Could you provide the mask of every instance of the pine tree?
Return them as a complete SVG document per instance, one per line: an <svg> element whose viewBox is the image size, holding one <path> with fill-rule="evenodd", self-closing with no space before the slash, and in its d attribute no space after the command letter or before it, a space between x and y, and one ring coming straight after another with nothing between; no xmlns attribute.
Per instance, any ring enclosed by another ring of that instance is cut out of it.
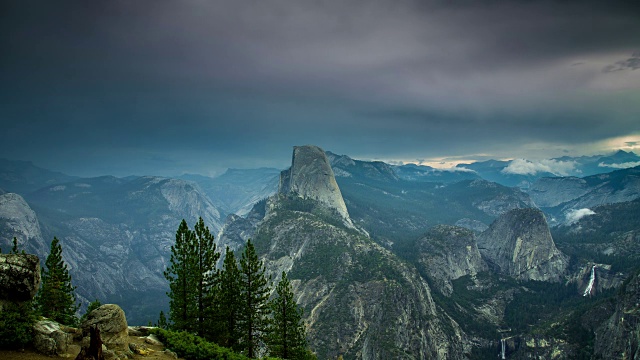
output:
<svg viewBox="0 0 640 360"><path fill-rule="evenodd" d="M170 266L164 272L164 276L169 282L170 291L166 294L170 297L170 304L169 319L174 330L181 330L192 332L195 330L193 321L196 313L194 297L197 291L194 274L195 264L194 248L195 236L188 226L184 218L177 229L175 243L171 248Z"/></svg>
<svg viewBox="0 0 640 360"><path fill-rule="evenodd" d="M206 315L211 314L209 310L213 305L214 294L213 293L214 287L217 280L218 272L216 268L216 264L220 257L220 253L216 251L216 245L214 242L214 237L210 232L209 228L205 226L203 219L200 217L195 227L194 236L195 234L195 251L197 258L196 268L194 274L197 289L196 300L196 312L197 332L198 336L204 337L207 325L211 325L211 319Z"/></svg>
<svg viewBox="0 0 640 360"><path fill-rule="evenodd" d="M13 245L10 254L19 254L18 244L17 239L16 237L13 237Z"/></svg>
<svg viewBox="0 0 640 360"><path fill-rule="evenodd" d="M185 220L181 222L176 233L176 242L171 248L170 266L165 270L164 275L169 282L170 290L167 294L170 299L169 319L174 330L182 330L204 336L211 323L209 308L213 306L213 292L217 279L216 263L221 255L216 250L214 238L209 229L204 223L203 219L199 218L194 230L190 230Z"/></svg>
<svg viewBox="0 0 640 360"><path fill-rule="evenodd" d="M28 301L19 303L9 302L5 303L0 311L0 349L19 349L23 348L32 342L33 336L33 327L36 321L36 317L33 308L33 301Z"/></svg>
<svg viewBox="0 0 640 360"><path fill-rule="evenodd" d="M303 358L306 353L306 338L304 325L302 321L302 309L299 308L294 299L294 295L289 281L285 272L282 272L282 278L275 290L275 297L269 301L269 305L272 315L270 320L266 338L266 342L269 349L270 355L284 359L298 359Z"/></svg>
<svg viewBox="0 0 640 360"><path fill-rule="evenodd" d="M241 299L240 280L240 271L233 251L227 246L223 263L223 268L219 276L219 280L216 291L216 301L213 310L213 317L215 322L212 328L212 340L223 346L236 350L238 350L238 340L240 336L238 324L241 309L241 305L239 301Z"/></svg>
<svg viewBox="0 0 640 360"><path fill-rule="evenodd" d="M42 280L42 285L37 297L37 304L38 310L41 315L63 324L68 325L75 325L77 321L75 314L79 307L76 303L75 293L74 295L75 288L71 283L71 277L68 272L67 266L62 259L62 249L58 239L55 236L51 244L50 252L45 262L46 270L43 269Z"/></svg>
<svg viewBox="0 0 640 360"><path fill-rule="evenodd" d="M262 261L260 261L256 253L250 238L241 257L240 264L241 304L242 308L239 319L239 328L241 333L240 344L247 352L247 355L250 359L256 357L256 353L259 345L262 341L263 334L266 329L266 320L269 310L267 304L270 291L270 286L265 274L265 267Z"/></svg>
<svg viewBox="0 0 640 360"><path fill-rule="evenodd" d="M165 312L161 310L159 314L158 322L157 322L156 326L162 329L167 330L168 328L168 322L166 317L164 313Z"/></svg>

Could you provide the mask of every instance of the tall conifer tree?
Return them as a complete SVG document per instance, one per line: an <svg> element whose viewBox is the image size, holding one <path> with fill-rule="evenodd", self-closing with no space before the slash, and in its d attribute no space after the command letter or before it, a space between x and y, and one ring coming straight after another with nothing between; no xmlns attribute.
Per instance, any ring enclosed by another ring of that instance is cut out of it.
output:
<svg viewBox="0 0 640 360"><path fill-rule="evenodd" d="M75 292L75 288L71 283L71 277L68 272L67 266L62 259L62 249L58 239L55 236L51 244L50 254L47 257L45 264L47 269L42 271L42 285L37 297L37 306L38 310L41 315L63 324L68 325L74 325L77 321L75 313L79 307L76 303Z"/></svg>
<svg viewBox="0 0 640 360"><path fill-rule="evenodd" d="M240 260L240 267L241 275L240 279L241 289L241 300L242 310L240 311L239 324L241 335L241 347L246 350L248 358L255 358L257 354L257 350L266 329L266 321L269 311L267 304L270 291L270 285L265 275L265 267L262 261L260 261L253 245L249 239Z"/></svg>
<svg viewBox="0 0 640 360"><path fill-rule="evenodd" d="M240 301L241 297L240 279L241 275L238 266L234 252L227 246L222 270L220 274L216 292L216 301L213 308L214 314L215 324L212 329L213 334L212 339L221 345L238 351L238 340L240 336L238 324L241 309L241 305Z"/></svg>
<svg viewBox="0 0 640 360"><path fill-rule="evenodd" d="M207 326L211 326L211 319L208 318L209 310L213 305L215 284L218 276L218 272L216 268L216 264L220 257L220 253L216 251L216 245L214 242L214 238L209 229L205 224L201 216L196 224L194 233L195 237L195 245L196 265L194 275L196 286L196 294L195 305L196 309L197 335L204 337Z"/></svg>
<svg viewBox="0 0 640 360"><path fill-rule="evenodd" d="M208 315L210 314L209 308L213 305L213 292L217 279L216 263L220 256L216 249L214 238L209 229L204 222L200 217L192 232L183 218L177 230L175 243L171 248L170 266L165 270L164 275L169 282L170 291L166 294L170 297L170 305L169 318L173 329L196 333L203 337L211 322Z"/></svg>
<svg viewBox="0 0 640 360"><path fill-rule="evenodd" d="M182 330L191 332L195 330L194 325L194 320L196 312L194 298L197 292L194 274L195 264L195 237L193 233L189 228L184 218L177 229L175 243L171 248L170 266L165 270L164 275L169 282L170 291L166 294L170 297L170 305L169 318L172 328L176 330Z"/></svg>
<svg viewBox="0 0 640 360"><path fill-rule="evenodd" d="M269 307L272 313L272 317L269 322L266 340L270 355L285 359L301 359L307 354L305 329L302 320L302 309L299 308L294 299L294 295L289 281L285 272L282 272L282 278L275 290L275 297L269 301Z"/></svg>

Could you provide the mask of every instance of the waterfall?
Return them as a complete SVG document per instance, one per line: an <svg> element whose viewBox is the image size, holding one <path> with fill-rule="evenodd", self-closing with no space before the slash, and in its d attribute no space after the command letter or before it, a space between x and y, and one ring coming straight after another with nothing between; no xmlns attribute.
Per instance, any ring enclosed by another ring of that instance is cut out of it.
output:
<svg viewBox="0 0 640 360"><path fill-rule="evenodd" d="M506 345L505 339L501 339L501 359L506 359L505 355Z"/></svg>
<svg viewBox="0 0 640 360"><path fill-rule="evenodd" d="M595 280L595 270L596 266L594 265L593 265L591 270L591 274L589 282L587 287L584 292L583 296L591 295L592 290Z"/></svg>

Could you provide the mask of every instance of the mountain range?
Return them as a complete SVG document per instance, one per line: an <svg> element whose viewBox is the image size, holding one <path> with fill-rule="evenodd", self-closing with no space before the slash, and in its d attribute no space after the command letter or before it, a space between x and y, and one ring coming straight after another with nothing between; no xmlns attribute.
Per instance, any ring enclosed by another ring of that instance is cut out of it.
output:
<svg viewBox="0 0 640 360"><path fill-rule="evenodd" d="M83 305L95 299L121 304L132 324L155 321L160 310L167 310L167 284L161 272L166 268L176 229L182 218L192 224L200 215L216 236L217 246L241 250L247 238L252 238L275 282L283 270L288 272L304 314L311 346L321 358L385 359L390 358L485 358L499 355L503 347L510 357L560 353L568 359L582 352L615 351L594 340L593 333L615 333L623 345L626 334L615 332L611 322L589 325L579 321L599 299L615 299L615 292L633 272L640 257L639 167L615 169L632 164L640 157L623 151L609 156L553 159L551 171L517 174L511 170L541 165L524 161L486 161L446 171L415 165L400 165L356 160L311 146L295 146L291 167L283 171L267 168L243 170L231 169L216 178L190 174L175 178L148 176L80 178L42 169L26 162L0 161L0 247L8 249L15 235L22 248L45 259L53 235L61 240L64 257ZM589 332L584 339L573 336L570 329ZM607 316L630 309L624 306L619 309L609 308ZM572 170L558 177L557 164Z"/></svg>

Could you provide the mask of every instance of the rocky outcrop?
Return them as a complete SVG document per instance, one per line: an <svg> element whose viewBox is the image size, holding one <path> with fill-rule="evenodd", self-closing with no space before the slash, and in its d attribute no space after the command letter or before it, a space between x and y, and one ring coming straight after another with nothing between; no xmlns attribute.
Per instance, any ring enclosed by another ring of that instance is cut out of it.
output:
<svg viewBox="0 0 640 360"><path fill-rule="evenodd" d="M116 351L128 351L129 338L128 333L128 326L124 311L118 305L112 304L105 304L92 311L80 325L84 338L84 342L89 342L90 328L95 327L100 330L100 335L103 342L109 350Z"/></svg>
<svg viewBox="0 0 640 360"><path fill-rule="evenodd" d="M290 169L283 171L280 178L279 193L286 194L295 194L300 197L315 200L334 210L347 222L351 223L346 206L328 159L325 153L321 148L311 145L295 146L293 152L292 164Z"/></svg>
<svg viewBox="0 0 640 360"><path fill-rule="evenodd" d="M26 254L0 254L0 306L2 301L19 302L29 301L33 298L39 289L41 277L39 259L36 255Z"/></svg>
<svg viewBox="0 0 640 360"><path fill-rule="evenodd" d="M606 359L618 358L629 359L640 359L640 272L635 272L637 273L627 280L620 290L619 294L616 299L615 312L606 322L595 331L594 354L596 357Z"/></svg>
<svg viewBox="0 0 640 360"><path fill-rule="evenodd" d="M474 275L488 268L482 259L476 243L475 234L470 230L460 227L445 225L439 225L429 230L417 243L418 265L421 270L444 295L450 295L453 291L451 281L466 275Z"/></svg>
<svg viewBox="0 0 640 360"><path fill-rule="evenodd" d="M61 356L67 353L69 346L73 340L73 329L60 324L54 321L46 319L37 322L34 326L34 333L33 344L36 350L41 353L47 355L57 355Z"/></svg>
<svg viewBox="0 0 640 360"><path fill-rule="evenodd" d="M543 213L536 208L511 210L495 220L487 230L478 236L478 247L483 257L494 270L521 280L554 281L560 280L567 266L567 257L556 248Z"/></svg>

